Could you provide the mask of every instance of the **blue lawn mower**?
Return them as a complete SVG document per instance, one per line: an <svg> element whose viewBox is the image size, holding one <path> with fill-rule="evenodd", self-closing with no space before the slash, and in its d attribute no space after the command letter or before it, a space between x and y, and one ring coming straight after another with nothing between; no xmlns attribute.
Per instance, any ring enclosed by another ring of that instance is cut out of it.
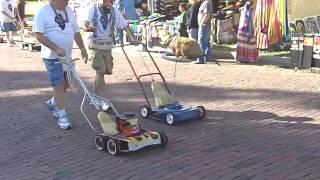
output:
<svg viewBox="0 0 320 180"><path fill-rule="evenodd" d="M152 73L147 66L148 65L144 62L144 64L149 73L145 74L138 75L135 70L123 46L122 48L123 52L141 88L143 93L146 100L147 105L140 106L140 113L142 118L149 118L164 121L171 126L177 122L189 120L201 119L205 118L206 114L206 109L202 106L192 107L184 105L174 100L172 94L169 89L165 80L165 79L150 52L146 50L151 60L157 71L157 72ZM144 87L142 83L141 78L145 77L147 76L151 76L153 80L151 84L151 88L153 93L156 106L152 107ZM162 82L156 81L152 77L157 75L161 77ZM145 60L142 58L143 61Z"/></svg>

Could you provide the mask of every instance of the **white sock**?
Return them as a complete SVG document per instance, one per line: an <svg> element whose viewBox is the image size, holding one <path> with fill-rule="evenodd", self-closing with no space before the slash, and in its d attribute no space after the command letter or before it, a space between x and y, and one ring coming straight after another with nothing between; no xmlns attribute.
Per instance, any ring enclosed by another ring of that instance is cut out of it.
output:
<svg viewBox="0 0 320 180"><path fill-rule="evenodd" d="M57 109L59 116L66 116L66 110L65 109L61 109L57 108Z"/></svg>
<svg viewBox="0 0 320 180"><path fill-rule="evenodd" d="M57 109L59 112L63 112L66 113L66 110L65 109L61 109L57 108Z"/></svg>
<svg viewBox="0 0 320 180"><path fill-rule="evenodd" d="M54 99L54 97L52 97L50 101L52 105L56 105Z"/></svg>

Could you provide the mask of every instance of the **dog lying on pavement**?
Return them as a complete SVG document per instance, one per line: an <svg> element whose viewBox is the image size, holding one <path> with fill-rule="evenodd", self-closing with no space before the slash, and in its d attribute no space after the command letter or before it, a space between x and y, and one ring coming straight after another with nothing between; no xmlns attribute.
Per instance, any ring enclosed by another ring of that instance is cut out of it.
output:
<svg viewBox="0 0 320 180"><path fill-rule="evenodd" d="M172 36L168 33L165 32L161 33L160 33L159 37L164 47L167 47L172 50L172 51L177 57L181 56L188 59L195 59L199 57L203 52L200 47L199 45L194 39L185 37L177 36Z"/></svg>

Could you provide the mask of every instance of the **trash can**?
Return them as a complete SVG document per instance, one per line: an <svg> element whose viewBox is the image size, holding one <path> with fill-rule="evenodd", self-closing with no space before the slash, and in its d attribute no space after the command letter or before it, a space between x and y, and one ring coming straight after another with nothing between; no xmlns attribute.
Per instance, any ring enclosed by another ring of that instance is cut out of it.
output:
<svg viewBox="0 0 320 180"><path fill-rule="evenodd" d="M312 35L305 35L303 45L303 58L301 66L301 68L311 68L313 56L313 42L314 36Z"/></svg>

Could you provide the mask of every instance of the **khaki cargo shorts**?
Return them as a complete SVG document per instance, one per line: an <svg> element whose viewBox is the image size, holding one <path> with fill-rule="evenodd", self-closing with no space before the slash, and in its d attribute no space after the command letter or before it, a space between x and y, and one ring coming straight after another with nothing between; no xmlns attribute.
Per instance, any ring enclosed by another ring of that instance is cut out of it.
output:
<svg viewBox="0 0 320 180"><path fill-rule="evenodd" d="M96 70L96 72L104 74L110 75L112 74L113 64L113 59L112 55L111 50L103 50L105 51L99 50L90 50L90 53L89 60L92 61L92 68Z"/></svg>

